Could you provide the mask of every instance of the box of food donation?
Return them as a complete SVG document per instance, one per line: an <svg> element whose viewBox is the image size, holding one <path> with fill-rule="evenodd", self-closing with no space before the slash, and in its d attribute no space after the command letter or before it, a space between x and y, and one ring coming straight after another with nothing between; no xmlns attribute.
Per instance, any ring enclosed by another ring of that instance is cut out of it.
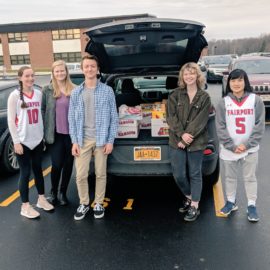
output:
<svg viewBox="0 0 270 270"><path fill-rule="evenodd" d="M166 117L166 112L164 111L158 111L154 110L153 112L152 110L152 119L165 119Z"/></svg>
<svg viewBox="0 0 270 270"><path fill-rule="evenodd" d="M140 129L151 129L151 118L153 118L153 113L157 112L161 114L165 113L165 104L164 104L160 102L156 102L154 103L146 103L140 104L142 111L142 119L140 122ZM156 117L155 115L155 118L162 118L160 117Z"/></svg>
<svg viewBox="0 0 270 270"><path fill-rule="evenodd" d="M119 125L116 138L138 138L139 132L139 122L138 120L130 119L119 119Z"/></svg>
<svg viewBox="0 0 270 270"><path fill-rule="evenodd" d="M142 112L141 107L140 105L133 107L128 106L124 104L119 107L119 119L128 119L141 120L142 118Z"/></svg>
<svg viewBox="0 0 270 270"><path fill-rule="evenodd" d="M166 119L151 118L151 133L152 137L168 137L169 135L169 127L167 123Z"/></svg>
<svg viewBox="0 0 270 270"><path fill-rule="evenodd" d="M142 111L142 120L140 122L140 129L151 129L151 124L152 112L150 111Z"/></svg>

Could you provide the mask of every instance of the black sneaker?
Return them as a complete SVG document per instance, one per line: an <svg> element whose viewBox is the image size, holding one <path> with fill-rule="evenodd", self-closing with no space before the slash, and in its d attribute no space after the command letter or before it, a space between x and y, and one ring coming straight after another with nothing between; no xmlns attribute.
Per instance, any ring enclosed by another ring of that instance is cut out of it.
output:
<svg viewBox="0 0 270 270"><path fill-rule="evenodd" d="M187 212L187 213L184 218L185 221L195 221L200 214L200 212L199 208L195 208L194 206L190 206L190 207Z"/></svg>
<svg viewBox="0 0 270 270"><path fill-rule="evenodd" d="M87 205L81 204L78 208L76 214L75 212L74 219L77 220L82 220L85 216L87 212L88 212L90 208L89 205Z"/></svg>
<svg viewBox="0 0 270 270"><path fill-rule="evenodd" d="M51 195L50 193L49 197L46 198L49 203L55 206L56 204L57 206L58 200L56 193L51 192Z"/></svg>
<svg viewBox="0 0 270 270"><path fill-rule="evenodd" d="M179 208L179 212L182 213L183 213L187 212L190 207L191 203L191 200L187 198L186 197L183 201L183 206Z"/></svg>
<svg viewBox="0 0 270 270"><path fill-rule="evenodd" d="M97 218L102 218L104 216L104 212L105 210L103 206L101 204L97 203L96 203L93 210L94 212L94 217Z"/></svg>

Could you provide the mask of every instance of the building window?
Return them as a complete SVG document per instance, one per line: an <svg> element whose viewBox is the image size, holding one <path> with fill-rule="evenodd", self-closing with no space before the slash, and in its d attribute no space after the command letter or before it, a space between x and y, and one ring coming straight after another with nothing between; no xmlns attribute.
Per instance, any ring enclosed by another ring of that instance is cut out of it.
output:
<svg viewBox="0 0 270 270"><path fill-rule="evenodd" d="M0 66L3 66L4 65L3 56L0 56Z"/></svg>
<svg viewBox="0 0 270 270"><path fill-rule="evenodd" d="M68 63L79 62L80 62L82 57L81 58L81 53L79 52L67 52L65 53L54 53L54 58L55 62L57 60L63 60Z"/></svg>
<svg viewBox="0 0 270 270"><path fill-rule="evenodd" d="M8 33L8 41L11 42L27 42L28 40L28 38L27 33Z"/></svg>
<svg viewBox="0 0 270 270"><path fill-rule="evenodd" d="M30 64L30 55L11 55L10 58L11 60L11 64L14 65L19 65Z"/></svg>
<svg viewBox="0 0 270 270"><path fill-rule="evenodd" d="M52 31L52 36L53 40L59 40L76 39L80 39L80 29L67 29L65 30L56 30Z"/></svg>

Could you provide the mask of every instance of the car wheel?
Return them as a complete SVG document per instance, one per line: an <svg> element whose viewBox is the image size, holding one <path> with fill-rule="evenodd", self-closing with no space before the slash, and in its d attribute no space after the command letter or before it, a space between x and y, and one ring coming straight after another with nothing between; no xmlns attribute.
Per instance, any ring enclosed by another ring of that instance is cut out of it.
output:
<svg viewBox="0 0 270 270"><path fill-rule="evenodd" d="M4 167L6 171L13 173L17 172L19 170L19 166L16 155L14 150L14 146L11 137L9 136L5 144L3 153L2 162Z"/></svg>

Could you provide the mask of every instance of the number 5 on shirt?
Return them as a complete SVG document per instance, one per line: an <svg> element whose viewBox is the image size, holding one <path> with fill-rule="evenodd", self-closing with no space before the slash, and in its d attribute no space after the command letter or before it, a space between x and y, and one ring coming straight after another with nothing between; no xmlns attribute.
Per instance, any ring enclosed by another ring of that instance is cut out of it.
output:
<svg viewBox="0 0 270 270"><path fill-rule="evenodd" d="M246 130L245 122L245 118L243 117L239 117L235 119L236 123L236 128L237 126L236 133L237 134L245 134Z"/></svg>

